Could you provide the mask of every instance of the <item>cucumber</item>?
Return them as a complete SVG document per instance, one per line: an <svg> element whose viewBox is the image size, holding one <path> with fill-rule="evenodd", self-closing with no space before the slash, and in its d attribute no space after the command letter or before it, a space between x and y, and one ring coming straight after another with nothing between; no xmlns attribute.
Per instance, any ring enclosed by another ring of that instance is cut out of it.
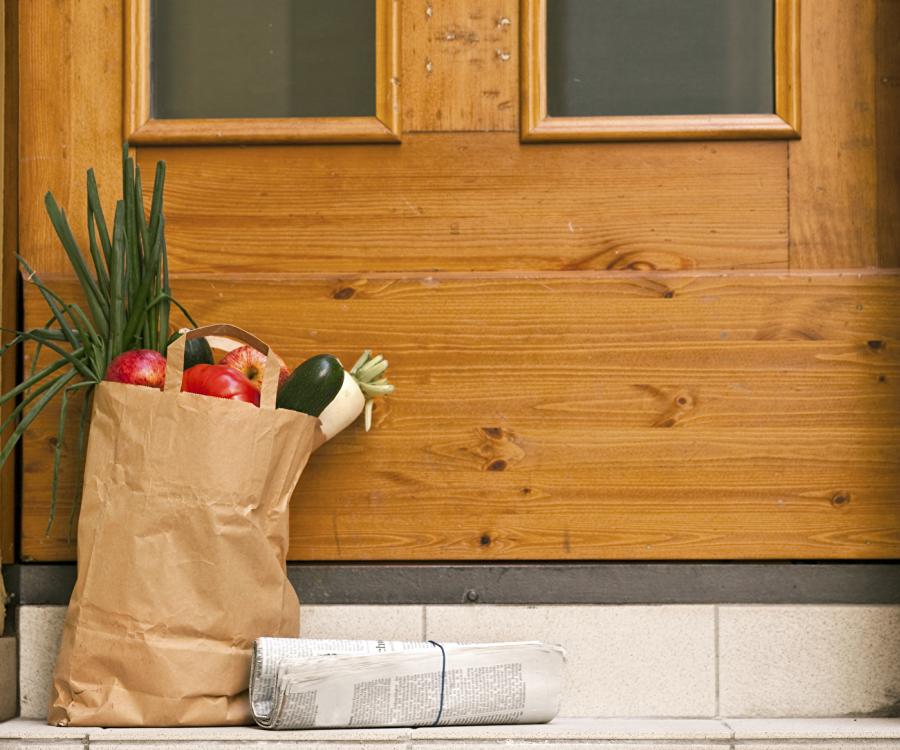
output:
<svg viewBox="0 0 900 750"><path fill-rule="evenodd" d="M203 337L189 340L185 343L183 368L185 371L197 364L214 364L213 352L206 338ZM173 341L184 335L180 331Z"/></svg>
<svg viewBox="0 0 900 750"><path fill-rule="evenodd" d="M210 346L205 338L201 337L196 339L188 340L185 346L185 356L184 369L186 370L197 364L214 364L213 354Z"/></svg>
<svg viewBox="0 0 900 750"><path fill-rule="evenodd" d="M185 345L184 354L184 371L197 364L214 364L213 354L210 346L204 337L188 340Z"/></svg>
<svg viewBox="0 0 900 750"><path fill-rule="evenodd" d="M318 417L339 392L344 382L344 370L339 360L331 354L320 354L306 360L295 369L279 389L277 397L276 407L290 409Z"/></svg>

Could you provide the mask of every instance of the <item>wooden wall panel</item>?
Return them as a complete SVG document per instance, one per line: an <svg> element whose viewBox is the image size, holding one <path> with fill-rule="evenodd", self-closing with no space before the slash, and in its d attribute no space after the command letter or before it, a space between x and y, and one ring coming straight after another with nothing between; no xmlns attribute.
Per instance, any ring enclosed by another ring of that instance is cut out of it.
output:
<svg viewBox="0 0 900 750"><path fill-rule="evenodd" d="M900 2L896 0L878 0L877 9L876 39L877 135L878 243L879 265L883 267L900 267Z"/></svg>
<svg viewBox="0 0 900 750"><path fill-rule="evenodd" d="M890 162L875 167L891 105L876 104L876 16L885 14L886 0L815 0L803 18L803 141L795 143L520 144L517 136L518 2L511 0L403 0L404 141L401 145L240 148L140 148L138 156L148 178L157 157L169 161L168 236L177 292L204 322L235 321L269 339L291 362L330 349L349 362L363 347L379 347L389 356L398 393L377 407L373 434L351 429L316 454L293 502L291 558L316 560L877 558L900 556L900 358L900 276L746 273L747 269L858 267L892 263L875 225L893 214L883 189ZM122 65L121 0L35 0L22 5L21 219L21 249L43 275L66 271L43 210L42 195L50 187L83 233L84 169L95 166L106 201L118 194ZM22 553L29 559L72 560L65 500L49 536L44 536L56 423L49 411L30 432L23 455ZM26 296L26 324L44 319L32 295ZM63 498L72 498L74 479L69 463L63 468Z"/></svg>
<svg viewBox="0 0 900 750"><path fill-rule="evenodd" d="M518 0L404 0L402 7L403 48L402 55L403 118L405 131L517 131L518 91Z"/></svg>
<svg viewBox="0 0 900 750"><path fill-rule="evenodd" d="M175 290L203 322L232 321L267 338L291 364L317 351L332 351L348 362L363 348L375 346L389 357L397 394L377 407L372 433L353 427L315 454L292 505L292 559L674 559L891 557L900 553L900 276L780 275L600 274L585 273L346 277L176 279ZM48 414L29 442L25 465L24 554L39 559L71 558L63 523L44 539L54 423ZM39 314L30 298L27 313Z"/></svg>
<svg viewBox="0 0 900 750"><path fill-rule="evenodd" d="M139 161L148 180L157 158L167 159L167 230L172 266L176 271L216 274L239 272L332 272L407 271L776 268L787 266L787 206L786 145L782 143L703 144L521 145L515 133L503 134L409 134L398 147L359 146L249 149L222 148L140 149Z"/></svg>
<svg viewBox="0 0 900 750"><path fill-rule="evenodd" d="M10 329L15 328L17 310L16 273L13 255L16 234L16 178L18 163L16 149L17 86L18 82L17 45L15 38L17 15L16 3L10 3L0 0L0 228L0 318L3 328ZM9 460L0 473L0 559L12 562L15 557L15 523L16 485L15 460ZM0 390L5 391L16 383L16 365L14 357L6 357L0 364ZM4 420L13 411L14 404L5 404L0 410L0 417ZM5 331L0 337L5 344L13 335ZM14 429L10 426L1 435L6 440ZM0 582L0 596L3 596L3 588ZM0 615L4 604L0 601Z"/></svg>
<svg viewBox="0 0 900 750"><path fill-rule="evenodd" d="M65 271L65 257L59 248L44 209L43 196L50 189L71 218L76 237L85 242L85 171L93 166L110 222L113 214L115 198L121 195L121 127L123 66L122 55L122 0L31 0L20 3L19 36L21 70L19 164L20 191L19 224L21 251L44 273Z"/></svg>
<svg viewBox="0 0 900 750"><path fill-rule="evenodd" d="M851 268L877 266L875 80L875 18L876 0L816 0L804 4L801 26L802 139L790 144L790 184L791 268Z"/></svg>

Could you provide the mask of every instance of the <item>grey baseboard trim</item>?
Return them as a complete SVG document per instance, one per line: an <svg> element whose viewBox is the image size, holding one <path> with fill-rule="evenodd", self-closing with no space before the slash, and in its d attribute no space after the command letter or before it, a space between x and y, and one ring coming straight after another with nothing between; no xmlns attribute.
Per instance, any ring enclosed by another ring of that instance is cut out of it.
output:
<svg viewBox="0 0 900 750"><path fill-rule="evenodd" d="M616 563L596 562L592 563L423 564L329 563L293 563L288 566L289 578L305 604L662 604L900 604L900 565L896 562L814 562ZM66 605L75 582L75 564L17 564L3 567L3 577L13 605Z"/></svg>

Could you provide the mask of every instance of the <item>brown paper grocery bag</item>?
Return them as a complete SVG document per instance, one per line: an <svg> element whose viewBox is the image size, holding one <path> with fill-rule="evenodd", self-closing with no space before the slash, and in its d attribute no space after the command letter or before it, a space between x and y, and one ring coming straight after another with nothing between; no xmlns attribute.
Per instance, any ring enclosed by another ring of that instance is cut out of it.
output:
<svg viewBox="0 0 900 750"><path fill-rule="evenodd" d="M299 602L286 574L289 499L312 450L323 441L317 418L275 407L279 365L274 355L268 358L259 409L252 404L180 392L185 339L210 334L229 335L268 353L268 347L251 335L227 324L195 329L169 346L165 391L104 381L95 390L78 535L78 576L66 617L60 653L55 666L48 722L55 725L116 726L237 725L251 723L247 694L251 645L260 636L298 636Z"/></svg>

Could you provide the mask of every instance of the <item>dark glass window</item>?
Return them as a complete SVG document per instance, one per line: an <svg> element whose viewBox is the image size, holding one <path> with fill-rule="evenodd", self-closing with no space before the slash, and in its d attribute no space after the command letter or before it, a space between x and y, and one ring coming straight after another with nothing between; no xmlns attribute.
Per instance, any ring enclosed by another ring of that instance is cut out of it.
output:
<svg viewBox="0 0 900 750"><path fill-rule="evenodd" d="M753 114L774 112L774 0L547 0L547 91L548 115L553 116Z"/></svg>
<svg viewBox="0 0 900 750"><path fill-rule="evenodd" d="M153 0L151 14L152 117L159 118L236 118L372 116L375 112L375 0L157 0Z"/></svg>

